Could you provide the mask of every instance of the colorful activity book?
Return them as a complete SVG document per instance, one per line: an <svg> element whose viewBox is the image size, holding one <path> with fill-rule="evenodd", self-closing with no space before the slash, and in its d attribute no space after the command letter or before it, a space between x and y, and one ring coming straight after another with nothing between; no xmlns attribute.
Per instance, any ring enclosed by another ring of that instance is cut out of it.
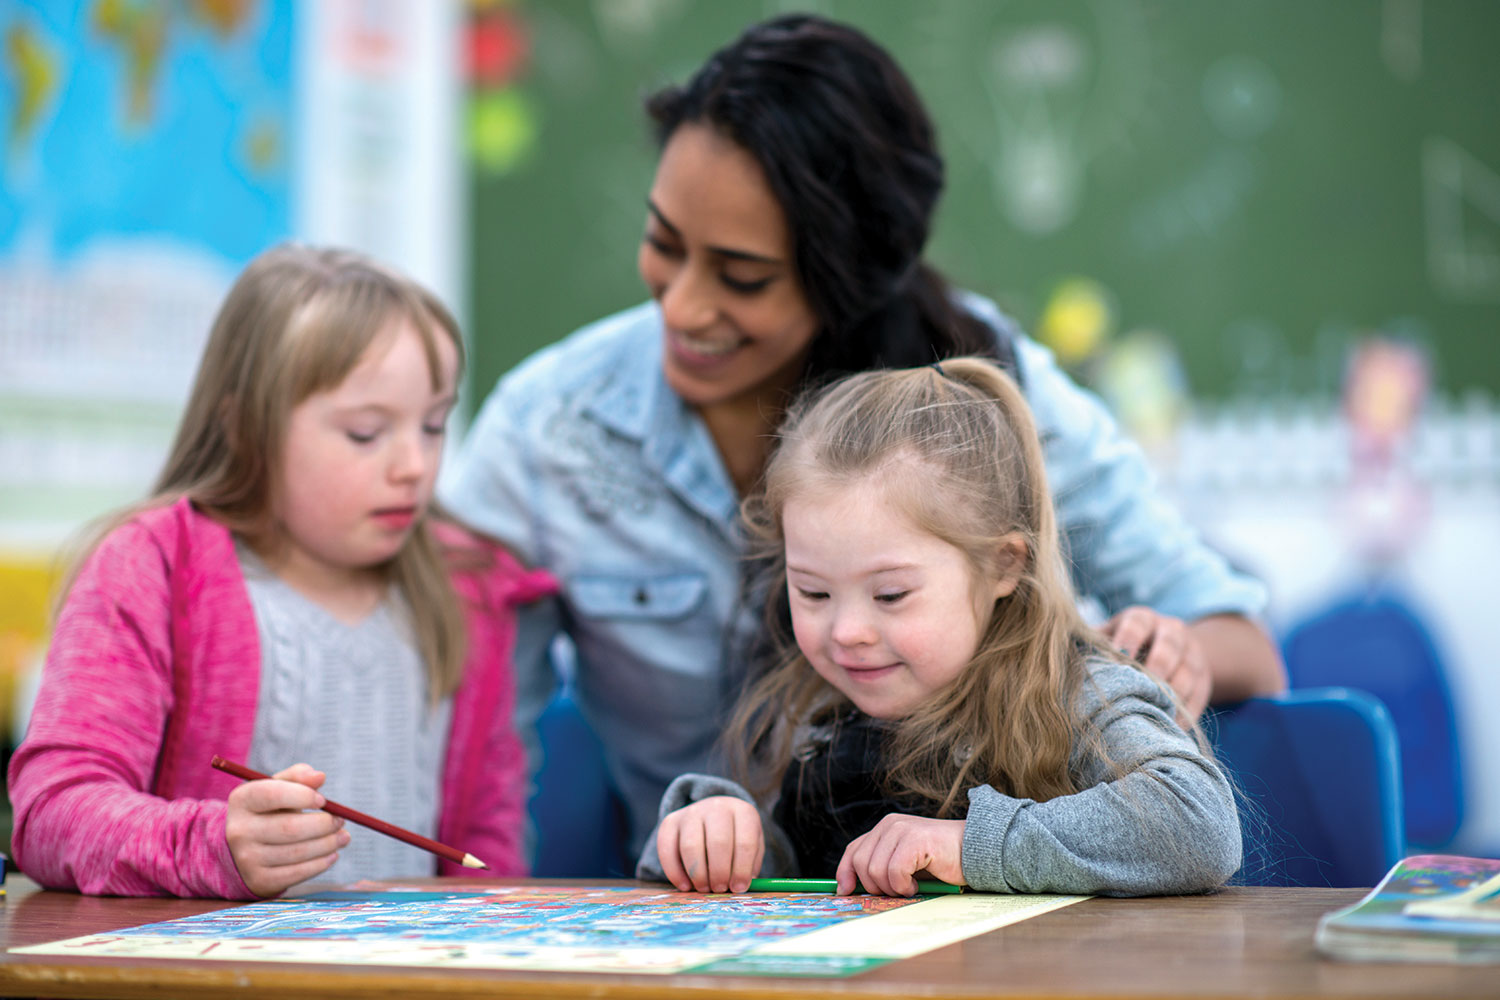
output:
<svg viewBox="0 0 1500 1000"><path fill-rule="evenodd" d="M1356 905L1323 916L1316 931L1317 948L1331 957L1354 960L1437 962L1500 963L1500 860L1443 855L1417 855L1401 861Z"/></svg>
<svg viewBox="0 0 1500 1000"><path fill-rule="evenodd" d="M437 892L403 887L318 893L302 898L259 902L168 921L12 950L16 953L218 961L253 961L585 972L674 973L843 977L938 947L1088 898L1080 896L1021 896L969 893L911 898L769 892L732 895L709 895L617 886L532 886L480 888Z"/></svg>

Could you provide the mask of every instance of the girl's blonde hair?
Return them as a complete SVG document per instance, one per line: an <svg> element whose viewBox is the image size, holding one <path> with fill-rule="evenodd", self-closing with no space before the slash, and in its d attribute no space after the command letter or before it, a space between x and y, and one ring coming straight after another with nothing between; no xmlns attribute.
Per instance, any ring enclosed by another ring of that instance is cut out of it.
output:
<svg viewBox="0 0 1500 1000"><path fill-rule="evenodd" d="M148 499L110 516L91 530L60 591L59 606L84 558L106 534L142 510L184 498L246 540L272 547L282 542L272 510L290 410L311 395L340 385L373 343L390 334L395 321L409 320L421 337L434 390L440 387L439 337L451 342L463 364L461 330L444 304L418 284L352 251L284 243L257 256L238 277L216 316L170 453ZM452 692L459 684L465 653L465 622L448 574L449 562L424 519L383 570L409 604L418 649L426 664L433 698Z"/></svg>
<svg viewBox="0 0 1500 1000"><path fill-rule="evenodd" d="M775 606L787 588L782 516L789 499L812 490L838 489L875 475L889 499L920 528L965 552L978 582L998 578L1006 542L1019 538L1025 545L1024 565L1015 591L996 602L973 659L958 678L893 726L887 756L887 791L932 802L937 816L955 814L967 789L985 783L1008 795L1044 800L1077 791L1069 761L1078 744L1099 748L1098 736L1085 731L1070 709L1083 681L1086 656L1120 657L1080 617L1069 581L1035 425L1019 388L993 361L962 357L918 369L860 372L792 405L766 472L763 492L747 500L742 513L772 573L767 619L780 654L776 666L749 689L730 720L726 740L741 779L762 795L781 783L801 728L835 714L848 701L815 672L796 646Z"/></svg>

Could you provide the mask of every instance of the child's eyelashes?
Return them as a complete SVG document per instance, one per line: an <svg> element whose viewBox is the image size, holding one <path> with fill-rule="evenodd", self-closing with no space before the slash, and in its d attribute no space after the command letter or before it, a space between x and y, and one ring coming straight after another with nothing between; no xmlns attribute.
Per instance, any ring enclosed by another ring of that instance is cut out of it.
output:
<svg viewBox="0 0 1500 1000"><path fill-rule="evenodd" d="M884 592L873 595L873 600L877 603L885 605L895 605L910 595L911 591L904 590L896 592ZM829 600L829 592L798 587L794 590L800 599L807 602L819 602Z"/></svg>
<svg viewBox="0 0 1500 1000"><path fill-rule="evenodd" d="M379 430L367 431L345 430L345 435L349 441L359 445L366 445L373 444L383 433ZM422 424L421 433L426 437L439 438L446 435L446 422L437 424Z"/></svg>

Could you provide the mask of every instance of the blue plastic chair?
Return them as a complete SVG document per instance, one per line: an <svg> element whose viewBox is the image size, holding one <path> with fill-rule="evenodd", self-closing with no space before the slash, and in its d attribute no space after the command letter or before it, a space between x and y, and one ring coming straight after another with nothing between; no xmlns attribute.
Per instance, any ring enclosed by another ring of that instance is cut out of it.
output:
<svg viewBox="0 0 1500 1000"><path fill-rule="evenodd" d="M627 877L634 874L621 849L624 825L623 807L608 778L602 746L572 698L570 685L562 684L536 723L543 757L528 810L537 838L532 874L537 877Z"/></svg>
<svg viewBox="0 0 1500 1000"><path fill-rule="evenodd" d="M1222 764L1227 767L1239 790L1244 862L1232 884L1280 886L1372 887L1404 855L1405 847L1397 740L1391 717L1380 702L1366 693L1340 688L1295 691L1279 697L1251 699L1210 714L1204 724Z"/></svg>
<svg viewBox="0 0 1500 1000"><path fill-rule="evenodd" d="M1463 820L1463 780L1452 701L1443 665L1429 632L1409 604L1390 591L1356 595L1329 607L1293 628L1282 643L1292 688L1344 686L1370 692L1388 708L1400 740L1406 830L1413 845L1439 849L1452 841Z"/></svg>

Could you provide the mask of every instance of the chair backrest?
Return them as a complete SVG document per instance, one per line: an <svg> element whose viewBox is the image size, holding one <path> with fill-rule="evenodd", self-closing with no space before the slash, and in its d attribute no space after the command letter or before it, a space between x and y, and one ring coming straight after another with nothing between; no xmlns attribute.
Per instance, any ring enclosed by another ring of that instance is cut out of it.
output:
<svg viewBox="0 0 1500 1000"><path fill-rule="evenodd" d="M1294 627L1282 643L1292 688L1344 686L1369 692L1387 706L1399 737L1404 783L1404 805L1407 834L1414 846L1444 848L1456 836L1463 818L1463 781L1452 700L1442 663L1429 632L1408 602L1389 591L1358 595L1335 604Z"/></svg>
<svg viewBox="0 0 1500 1000"><path fill-rule="evenodd" d="M634 873L619 849L624 827L623 808L609 781L600 742L572 698L569 685L561 684L538 720L536 729L543 756L528 809L537 838L532 874L537 877L628 877Z"/></svg>
<svg viewBox="0 0 1500 1000"><path fill-rule="evenodd" d="M1389 713L1379 701L1362 692L1339 688L1294 691L1275 698L1252 699L1210 714L1204 724L1221 762L1227 767L1241 794L1241 823L1244 840L1244 863L1233 883L1249 885L1371 887L1403 856L1405 848L1397 740Z"/></svg>

